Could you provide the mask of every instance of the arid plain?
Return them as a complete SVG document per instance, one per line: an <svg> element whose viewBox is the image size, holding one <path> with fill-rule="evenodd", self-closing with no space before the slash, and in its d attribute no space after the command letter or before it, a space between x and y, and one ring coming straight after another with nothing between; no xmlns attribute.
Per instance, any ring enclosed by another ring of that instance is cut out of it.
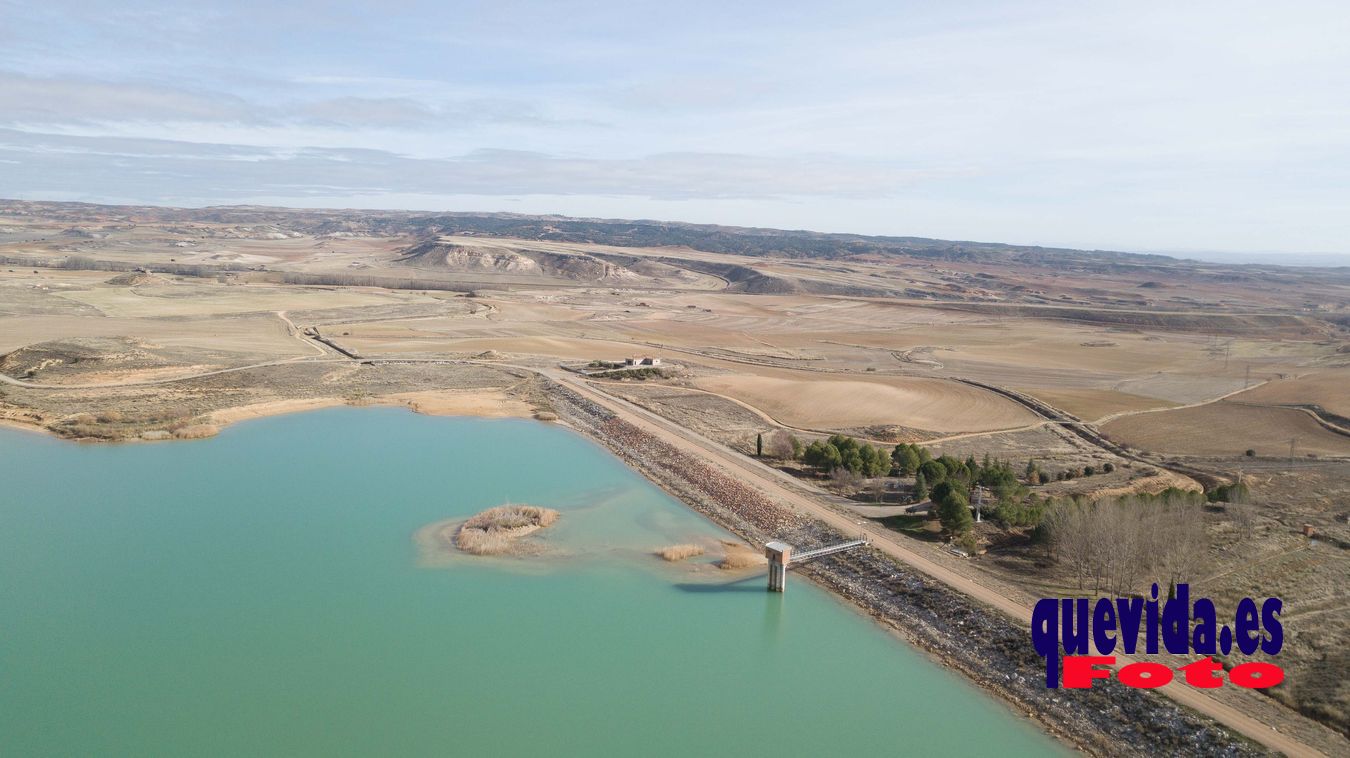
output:
<svg viewBox="0 0 1350 758"><path fill-rule="evenodd" d="M6 202L0 213L0 420L80 440L145 441L208 436L237 419L335 404L398 403L427 413L552 417L546 384L559 375L747 455L792 436L804 443L841 433L879 444L919 443L936 455L998 459L1076 475L1033 484L1037 495L1097 497L1246 484L1250 504L1196 508L1205 536L1194 591L1216 598L1283 596L1290 684L1265 698L1229 690L1219 695L1329 753L1339 750L1350 721L1350 663L1340 648L1350 631L1345 579L1350 575L1350 271L1200 264L1155 257L917 242L907 251L858 250L843 240L831 254L775 253L772 233L754 229L754 247L729 253L745 229L700 250L678 235L667 245L629 244L621 233L572 228L561 220L428 222L413 214L255 209L175 210ZM803 481L840 512L898 531L934 561L1021 599L1074 592L1073 579L1038 549L1031 532L986 521L976 526L982 554L958 558L928 530L898 523L906 480L828 481L785 459L774 465ZM649 372L607 368L628 358L658 358Z"/></svg>

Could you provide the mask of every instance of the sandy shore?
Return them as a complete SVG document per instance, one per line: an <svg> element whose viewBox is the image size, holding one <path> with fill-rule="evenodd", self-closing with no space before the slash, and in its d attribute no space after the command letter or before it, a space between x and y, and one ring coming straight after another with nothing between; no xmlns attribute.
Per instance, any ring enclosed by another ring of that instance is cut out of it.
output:
<svg viewBox="0 0 1350 758"><path fill-rule="evenodd" d="M222 426L241 421L266 417L339 406L348 404L343 399L334 397L281 400L241 406L214 411L208 415L209 422Z"/></svg>
<svg viewBox="0 0 1350 758"><path fill-rule="evenodd" d="M446 416L470 416L490 418L531 417L536 410L530 404L513 398L500 390L431 390L370 397L354 402L339 397L325 397L283 400L247 405L215 411L209 415L210 422L223 425L245 420L345 405L368 406L400 406L425 415Z"/></svg>
<svg viewBox="0 0 1350 758"><path fill-rule="evenodd" d="M472 416L490 418L523 417L527 418L533 416L536 409L528 403L511 397L501 390L431 390L419 392L400 393L374 398L374 404L386 404L403 405L418 413L440 416Z"/></svg>
<svg viewBox="0 0 1350 758"><path fill-rule="evenodd" d="M45 434L53 436L57 436L44 427L34 423L30 423L10 418L0 418L0 427L12 429L19 431L38 434Z"/></svg>
<svg viewBox="0 0 1350 758"><path fill-rule="evenodd" d="M538 410L529 403L510 396L503 389L484 390L438 390L398 393L368 397L355 402L343 397L320 397L269 401L216 410L202 417L205 421L200 426L222 427L241 421L342 406L388 406L403 407L421 414L439 416L467 416L487 418L534 418ZM57 434L38 420L0 416L0 426L70 439ZM161 441L130 437L115 442Z"/></svg>

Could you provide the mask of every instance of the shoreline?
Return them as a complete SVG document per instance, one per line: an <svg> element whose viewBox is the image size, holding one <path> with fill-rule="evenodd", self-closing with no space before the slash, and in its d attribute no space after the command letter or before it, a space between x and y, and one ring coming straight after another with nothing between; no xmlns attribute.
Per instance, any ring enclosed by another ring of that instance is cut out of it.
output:
<svg viewBox="0 0 1350 758"><path fill-rule="evenodd" d="M12 429L16 431L29 433L71 442L75 442L80 441L74 438L66 437L57 434L46 427L35 423L28 423L5 417L0 417L0 428L5 428Z"/></svg>
<svg viewBox="0 0 1350 758"><path fill-rule="evenodd" d="M531 403L508 395L504 389L484 390L431 390L393 393L354 400L337 396L326 396L268 401L224 408L204 414L204 423L218 427L218 431L240 422L336 407L400 407L421 415L490 418L536 418L543 410ZM89 444L125 444L191 441L195 439L208 439L212 436L192 438L170 436L162 439L146 438L140 436L115 439L92 437L75 437L59 434L44 423L0 415L0 427L36 434L74 443Z"/></svg>

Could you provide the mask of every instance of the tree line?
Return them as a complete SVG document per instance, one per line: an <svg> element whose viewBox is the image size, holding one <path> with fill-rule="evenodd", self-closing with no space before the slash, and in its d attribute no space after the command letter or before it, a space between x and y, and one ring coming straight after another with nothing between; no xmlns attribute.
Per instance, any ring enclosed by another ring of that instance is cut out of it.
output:
<svg viewBox="0 0 1350 758"><path fill-rule="evenodd" d="M1054 554L1068 556L1080 583L1091 581L1095 588L1126 586L1136 578L1125 565L1146 550L1160 551L1155 558L1135 560L1149 571L1164 563L1177 569L1167 574L1174 579L1184 573L1185 564L1172 542L1162 545L1138 535L1140 530L1171 530L1184 544L1201 544L1194 532L1195 508L1208 502L1243 503L1249 498L1248 486L1240 481L1219 486L1205 493L1171 488L1155 495L1141 494L1098 502L1079 496L1045 499L1032 493L1028 484L1047 484L1053 477L1034 459L1028 460L1019 475L1011 461L991 458L987 453L980 462L972 455L963 460L947 454L934 458L926 447L902 442L890 450L840 434L804 445L793 435L779 433L768 438L768 453L783 460L797 459L844 484L860 485L863 479L890 476L914 477L911 502L930 500L945 535L958 543L973 546L972 497L977 486L988 496L981 505L985 516L1005 527L1034 528L1033 538L1051 545ZM1057 471L1054 481L1114 472L1114 464L1107 461L1099 469L1093 465ZM1100 541L1109 537L1112 531L1127 532L1124 546L1108 547ZM757 437L756 454L765 454L765 437ZM1131 522L1129 508L1139 505L1138 518Z"/></svg>
<svg viewBox="0 0 1350 758"><path fill-rule="evenodd" d="M1081 591L1091 585L1093 593L1105 591L1122 596L1133 593L1146 581L1178 583L1189 580L1206 550L1205 530L1200 508L1207 500L1202 493L1170 489L1156 496L1139 495L1092 501L1084 499L1062 499L1050 503L1037 534L1045 540L1051 558L1069 567Z"/></svg>
<svg viewBox="0 0 1350 758"><path fill-rule="evenodd" d="M891 458L880 448L866 442L860 443L856 439L842 435L834 435L823 441L817 440L806 446L802 454L802 462L827 472L842 468L853 473L868 477L876 477L888 474L893 466Z"/></svg>
<svg viewBox="0 0 1350 758"><path fill-rule="evenodd" d="M976 486L985 488L991 498L986 506L991 517L1007 526L1033 526L1040 522L1041 510L1039 501L1032 497L1029 488L1020 481L1010 460L993 460L987 453L981 462L970 456L964 460L945 454L935 459L925 447L903 442L889 451L844 435L833 435L827 439L814 441L802 448L800 457L803 463L835 476L841 482L892 475L916 477L911 499L914 503L932 499L944 532L955 540L969 535L974 524L970 514L970 492ZM786 446L795 448L796 439L791 437Z"/></svg>

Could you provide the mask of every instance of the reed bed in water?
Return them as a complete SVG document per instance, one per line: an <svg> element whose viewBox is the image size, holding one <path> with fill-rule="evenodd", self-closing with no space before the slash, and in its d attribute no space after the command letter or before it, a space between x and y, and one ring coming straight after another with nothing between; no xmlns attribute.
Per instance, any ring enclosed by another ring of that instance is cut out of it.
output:
<svg viewBox="0 0 1350 758"><path fill-rule="evenodd" d="M716 563L719 569L734 570L745 569L763 565L767 563L767 559L761 554L747 546L738 542L722 541L724 549L724 557Z"/></svg>
<svg viewBox="0 0 1350 758"><path fill-rule="evenodd" d="M693 557L699 556L704 554L705 550L703 546L695 544L678 544L659 549L655 553L665 560L671 562L678 562Z"/></svg>
<svg viewBox="0 0 1350 758"><path fill-rule="evenodd" d="M471 517L460 526L454 537L454 544L459 550L477 555L495 555L513 552L518 539L556 522L560 514L557 510L526 505L507 505L491 508Z"/></svg>

